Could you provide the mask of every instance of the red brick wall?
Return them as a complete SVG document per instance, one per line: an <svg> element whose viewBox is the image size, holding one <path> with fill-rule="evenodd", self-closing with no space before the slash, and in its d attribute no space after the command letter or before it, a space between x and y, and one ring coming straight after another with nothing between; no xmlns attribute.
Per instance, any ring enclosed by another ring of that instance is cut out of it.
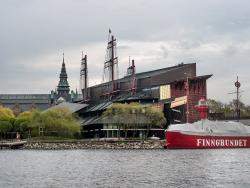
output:
<svg viewBox="0 0 250 188"><path fill-rule="evenodd" d="M171 83L171 97L174 98L181 97L186 95L185 85L185 81L177 81L179 82L175 82Z"/></svg>
<svg viewBox="0 0 250 188"><path fill-rule="evenodd" d="M206 79L197 79L193 78L195 79L189 79L189 84L188 105L188 111L187 109L187 105L185 105L186 112L187 110L189 114L186 118L186 120L188 116L188 122L190 123L200 120L198 110L196 106L197 105L200 98L204 97L206 98L207 96ZM180 81L171 83L171 97L175 98L178 97L186 96L187 95L186 88L186 80L184 81Z"/></svg>
<svg viewBox="0 0 250 188"><path fill-rule="evenodd" d="M207 96L206 79L200 79L198 80L190 80L189 85L189 93L188 102L189 110L188 108L189 115L188 122L192 123L193 122L200 120L200 118L198 110L196 106L197 105L199 100L203 97L206 98Z"/></svg>

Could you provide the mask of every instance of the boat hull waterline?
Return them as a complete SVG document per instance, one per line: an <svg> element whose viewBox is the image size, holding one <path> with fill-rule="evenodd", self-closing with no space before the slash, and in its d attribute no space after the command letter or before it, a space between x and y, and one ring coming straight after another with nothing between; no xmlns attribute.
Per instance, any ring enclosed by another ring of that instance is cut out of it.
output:
<svg viewBox="0 0 250 188"><path fill-rule="evenodd" d="M250 136L246 136L242 135L238 136L221 136L209 135L196 135L186 134L182 132L174 131L166 131L166 143L164 147L168 149L201 149L232 148L250 148Z"/></svg>

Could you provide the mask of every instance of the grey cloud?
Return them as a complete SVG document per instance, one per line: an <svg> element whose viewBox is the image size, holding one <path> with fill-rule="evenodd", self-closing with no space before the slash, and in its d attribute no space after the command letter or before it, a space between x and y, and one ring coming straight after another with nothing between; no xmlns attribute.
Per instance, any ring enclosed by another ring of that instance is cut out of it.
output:
<svg viewBox="0 0 250 188"><path fill-rule="evenodd" d="M128 45L118 45L117 48L119 50L126 50L130 49L130 46Z"/></svg>
<svg viewBox="0 0 250 188"><path fill-rule="evenodd" d="M249 49L240 49L241 45L248 45L250 41L250 10L249 12L250 2L246 0L239 1L229 0L211 0L207 1L191 0L187 1L157 0L152 1L142 0L135 1L131 0L106 0L102 1L88 0L77 0L73 1L67 0L45 0L41 1L35 0L12 0L0 2L0 23L1 27L0 42L0 62L1 66L0 75L0 91L14 91L18 92L23 91L21 85L29 87L28 91L43 91L47 93L48 88L53 86L43 84L43 76L57 81L60 69L50 66L46 69L40 70L31 66L39 62L30 62L29 59L53 53L59 53L70 48L77 48L82 45L87 46L97 42L102 42L107 40L108 29L111 28L118 41L140 41L155 42L159 41L164 43L173 42L178 49L169 49L167 44L160 46L158 54L143 54L139 48L128 54L122 53L133 49L129 46L118 46L118 55L120 50L124 60L132 53L136 61L136 56L145 56L144 61L138 67L138 71L162 68L157 66L169 66L183 61L187 63L194 60L198 62L198 72L201 74L214 73L214 77L222 83L236 72L247 76L246 70L249 70ZM202 46L211 42L220 43L226 36L232 41L222 52L214 53L208 51L202 52L198 51ZM100 74L100 68L103 62L91 64L93 71L92 75ZM69 76L78 78L79 70L69 70ZM37 84L32 85L31 80L40 80L43 88ZM224 95L214 92L213 96L220 98ZM209 85L211 91L217 91L216 86ZM234 68L228 67L229 62ZM6 81L12 83L7 86ZM97 57L104 54L96 54Z"/></svg>
<svg viewBox="0 0 250 188"><path fill-rule="evenodd" d="M198 40L184 39L185 40L180 40L179 42L180 48L183 48L185 50L196 48L198 48L201 44L202 43Z"/></svg>
<svg viewBox="0 0 250 188"><path fill-rule="evenodd" d="M165 59L168 57L168 53L169 53L167 49L164 45L161 45L160 48L162 52L162 56L164 60Z"/></svg>
<svg viewBox="0 0 250 188"><path fill-rule="evenodd" d="M233 46L231 46L227 47L224 51L225 55L227 56L231 56L235 55L238 51L238 49L237 48Z"/></svg>

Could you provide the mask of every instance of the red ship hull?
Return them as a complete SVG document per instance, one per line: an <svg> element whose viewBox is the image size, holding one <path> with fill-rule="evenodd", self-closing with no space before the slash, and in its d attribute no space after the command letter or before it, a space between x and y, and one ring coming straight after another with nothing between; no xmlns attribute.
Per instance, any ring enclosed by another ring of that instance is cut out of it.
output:
<svg viewBox="0 0 250 188"><path fill-rule="evenodd" d="M166 131L166 142L164 148L171 149L206 149L227 148L250 148L250 136L222 136L202 135L191 135L176 131Z"/></svg>

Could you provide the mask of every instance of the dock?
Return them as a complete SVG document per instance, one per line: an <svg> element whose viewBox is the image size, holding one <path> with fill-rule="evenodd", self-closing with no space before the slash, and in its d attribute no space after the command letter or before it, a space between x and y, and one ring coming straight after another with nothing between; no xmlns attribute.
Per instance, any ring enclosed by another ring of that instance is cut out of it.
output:
<svg viewBox="0 0 250 188"><path fill-rule="evenodd" d="M15 139L16 140L1 140L0 143L0 149L6 148L7 149L18 149L24 146L25 143L26 145L27 141L23 141Z"/></svg>

